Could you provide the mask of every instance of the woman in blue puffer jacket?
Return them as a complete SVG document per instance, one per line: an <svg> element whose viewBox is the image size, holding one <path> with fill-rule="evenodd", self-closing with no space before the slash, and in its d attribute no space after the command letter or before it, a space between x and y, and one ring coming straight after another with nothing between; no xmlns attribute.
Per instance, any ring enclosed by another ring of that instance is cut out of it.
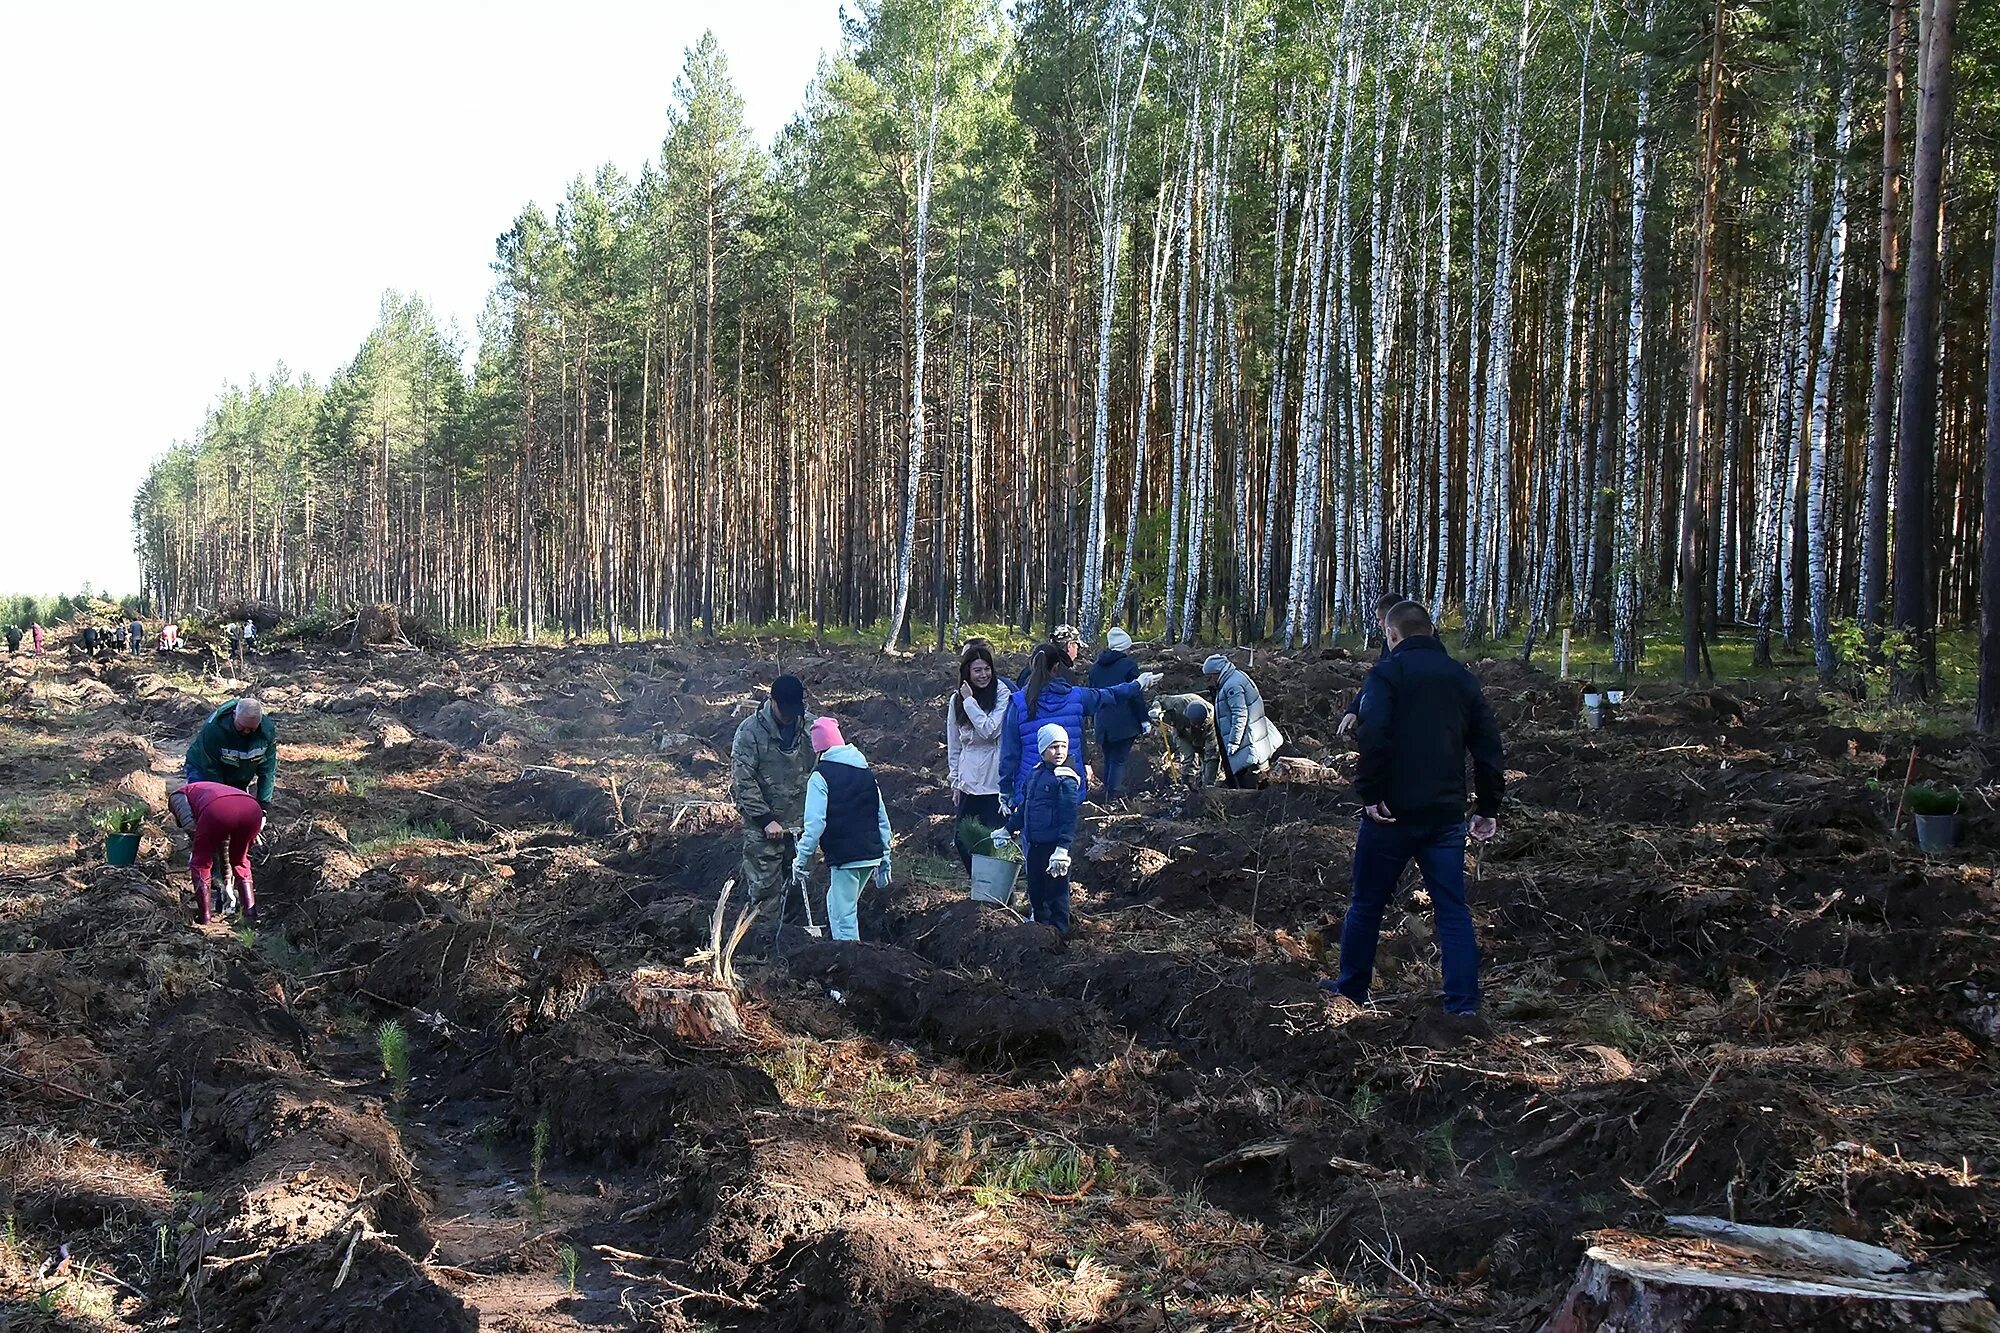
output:
<svg viewBox="0 0 2000 1333"><path fill-rule="evenodd" d="M1161 678L1157 672L1142 673L1137 680L1102 689L1073 685L1067 653L1047 643L1036 649L1026 686L1010 698L1002 730L1000 770L1011 809L1021 806L1028 778L1038 763L1042 747L1036 742L1040 727L1049 724L1061 725L1069 736L1069 754L1082 755L1084 720L1115 705L1136 705L1143 711L1145 693L1156 686ZM1088 799L1087 781L1080 775L1078 802Z"/></svg>

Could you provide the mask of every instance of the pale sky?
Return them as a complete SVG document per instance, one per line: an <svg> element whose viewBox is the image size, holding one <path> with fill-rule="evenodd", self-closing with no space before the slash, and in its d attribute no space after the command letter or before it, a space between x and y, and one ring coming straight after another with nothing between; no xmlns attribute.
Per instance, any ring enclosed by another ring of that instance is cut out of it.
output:
<svg viewBox="0 0 2000 1333"><path fill-rule="evenodd" d="M470 348L490 281L495 238L530 199L552 209L573 177L609 159L631 174L658 149L683 51L713 26L727 53L753 129L766 143L796 110L821 55L839 43L838 0L555 0L211 3L0 0L0 515L0 593L138 589L128 511L143 469L175 439L192 437L221 386L286 364L323 381L353 355L388 287L423 295Z"/></svg>

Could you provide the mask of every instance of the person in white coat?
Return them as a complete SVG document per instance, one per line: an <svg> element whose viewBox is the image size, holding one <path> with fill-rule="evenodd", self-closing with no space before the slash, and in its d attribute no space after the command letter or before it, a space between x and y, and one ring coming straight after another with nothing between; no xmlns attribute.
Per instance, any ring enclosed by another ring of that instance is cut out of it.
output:
<svg viewBox="0 0 2000 1333"><path fill-rule="evenodd" d="M1219 735L1224 784L1234 787L1260 787L1284 740L1283 734L1266 716L1260 691L1248 675L1232 665L1222 653L1211 655L1203 665L1204 674L1214 683L1215 725Z"/></svg>
<svg viewBox="0 0 2000 1333"><path fill-rule="evenodd" d="M983 639L970 639L961 653L958 686L946 707L946 726L949 778L956 817L961 823L956 845L961 860L969 869L971 852L989 847L991 832L1004 824L999 776L1001 738L1010 692L999 679L990 645Z"/></svg>

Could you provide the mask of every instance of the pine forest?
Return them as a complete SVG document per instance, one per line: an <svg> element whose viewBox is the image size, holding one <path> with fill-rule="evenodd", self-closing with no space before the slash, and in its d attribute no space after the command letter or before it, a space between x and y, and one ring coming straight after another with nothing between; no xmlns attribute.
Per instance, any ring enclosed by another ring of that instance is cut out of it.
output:
<svg viewBox="0 0 2000 1333"><path fill-rule="evenodd" d="M1584 1L1190 0L866 0L772 145L754 142L723 49L708 36L662 77L668 132L636 177L609 164L577 177L560 203L497 220L493 290L468 347L418 297L392 293L353 359L324 383L279 369L221 391L198 438L171 445L143 481L132 514L148 591L171 611L252 595L296 608L390 601L443 627L496 637L675 635L773 623L866 631L887 647L979 623L1128 625L1174 641L1317 643L1369 633L1375 597L1395 589L1447 610L1466 637L1534 648L1565 628L1606 637L1614 663L1630 668L1649 633L1678 637L1690 680L1717 632L1809 645L1823 677L1860 652L1886 653L1905 694L1934 681L1936 631L1978 619L1981 527L2000 509L1996 179L2000 5L1991 0Z"/></svg>

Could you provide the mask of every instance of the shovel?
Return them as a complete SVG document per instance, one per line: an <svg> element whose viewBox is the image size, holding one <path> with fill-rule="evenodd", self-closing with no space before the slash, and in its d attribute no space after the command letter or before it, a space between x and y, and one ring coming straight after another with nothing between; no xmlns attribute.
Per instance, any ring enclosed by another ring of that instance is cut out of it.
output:
<svg viewBox="0 0 2000 1333"><path fill-rule="evenodd" d="M804 928L808 934L815 938L824 938L824 927L813 919L807 877L801 875L795 882L805 910L806 920Z"/></svg>

